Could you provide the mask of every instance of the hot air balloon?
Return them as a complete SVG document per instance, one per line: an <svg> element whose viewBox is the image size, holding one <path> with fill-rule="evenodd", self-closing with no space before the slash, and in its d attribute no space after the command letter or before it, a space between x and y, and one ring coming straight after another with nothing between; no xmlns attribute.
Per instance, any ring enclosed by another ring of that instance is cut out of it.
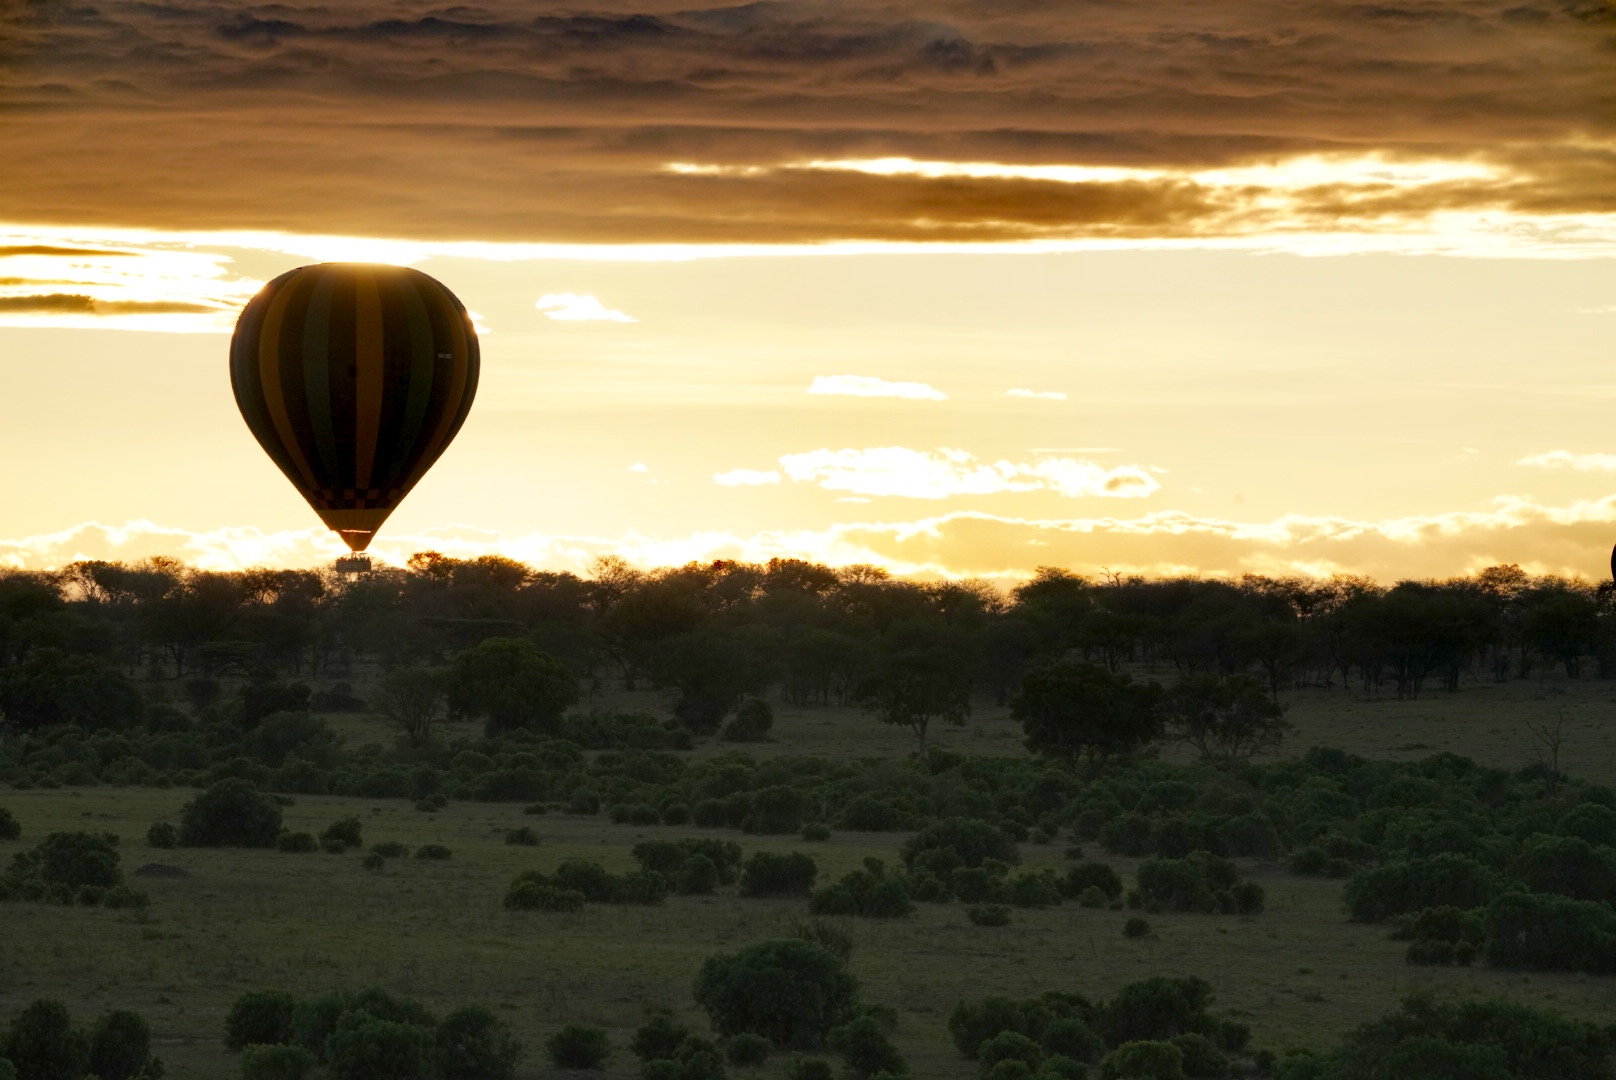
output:
<svg viewBox="0 0 1616 1080"><path fill-rule="evenodd" d="M381 525L449 445L470 411L479 376L479 342L464 306L444 285L411 268L361 264L321 264L297 268L270 281L245 307L236 324L230 352L231 382L241 415L260 445L324 521L356 553L363 552Z"/></svg>

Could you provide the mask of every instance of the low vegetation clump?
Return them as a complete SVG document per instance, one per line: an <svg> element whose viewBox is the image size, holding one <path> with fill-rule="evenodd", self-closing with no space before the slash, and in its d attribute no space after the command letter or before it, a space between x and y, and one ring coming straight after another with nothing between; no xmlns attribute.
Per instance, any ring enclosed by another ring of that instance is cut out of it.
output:
<svg viewBox="0 0 1616 1080"><path fill-rule="evenodd" d="M509 830L505 834L504 842L508 845L517 846L538 846L540 841L537 835L531 827L524 826Z"/></svg>
<svg viewBox="0 0 1616 1080"><path fill-rule="evenodd" d="M12 813L6 807L0 807L0 841L13 841L19 839L22 834L21 826Z"/></svg>
<svg viewBox="0 0 1616 1080"><path fill-rule="evenodd" d="M552 1064L559 1069L597 1070L602 1069L611 1054L611 1045L604 1029L582 1025L572 1024L562 1028L546 1041L546 1052Z"/></svg>
<svg viewBox="0 0 1616 1080"><path fill-rule="evenodd" d="M453 854L449 848L440 844L432 843L419 846L414 853L415 859L440 861L450 859Z"/></svg>
<svg viewBox="0 0 1616 1080"><path fill-rule="evenodd" d="M525 1050L512 1037L507 1026L481 1005L460 1008L439 1021L419 1003L372 988L356 992L338 991L300 1000L280 990L252 991L238 998L226 1017L225 1044L230 1050L241 1052L243 1077L279 1080L286 1076L311 1077L318 1065L333 1080L511 1080Z"/></svg>
<svg viewBox="0 0 1616 1080"><path fill-rule="evenodd" d="M858 982L847 969L844 961L822 946L799 938L759 942L732 954L712 956L702 966L695 980L694 999L706 1012L713 1029L723 1037L752 1033L766 1038L780 1049L816 1049L823 1045L831 1030L853 1019L858 1002Z"/></svg>
<svg viewBox="0 0 1616 1080"><path fill-rule="evenodd" d="M119 838L111 833L60 832L49 834L43 841L31 849L15 854L0 880L0 900L27 901L119 908L140 908L148 903L145 894L132 890L124 884L118 849Z"/></svg>
<svg viewBox="0 0 1616 1080"><path fill-rule="evenodd" d="M1138 889L1143 902L1166 910L1249 915L1260 913L1264 906L1264 890L1257 883L1241 880L1234 864L1229 860L1198 850L1181 859L1152 859L1141 863L1137 871Z"/></svg>
<svg viewBox="0 0 1616 1080"><path fill-rule="evenodd" d="M340 850L363 847L362 832L362 825L358 817L348 816L330 824L318 837L323 850Z"/></svg>
<svg viewBox="0 0 1616 1080"><path fill-rule="evenodd" d="M320 850L320 842L312 833L301 831L296 832L284 831L277 838L276 846L279 851L289 853L312 853Z"/></svg>
<svg viewBox="0 0 1616 1080"><path fill-rule="evenodd" d="M167 822L157 822L149 827L145 839L146 846L161 849L171 849L178 846L178 833L174 826Z"/></svg>
<svg viewBox="0 0 1616 1080"><path fill-rule="evenodd" d="M1023 1001L994 996L973 1004L961 1002L948 1019L949 1032L960 1054L981 1064L984 1076L1019 1075L1026 1077L1084 1076L1087 1068L1098 1065L1098 1075L1124 1080L1160 1077L1225 1077L1237 1069L1250 1070L1259 1056L1248 1053L1249 1031L1244 1025L1211 1013L1211 988L1199 978L1154 978L1127 985L1109 1002L1093 1002L1079 994L1054 991ZM1160 1071L1165 1061L1176 1061L1178 1071Z"/></svg>
<svg viewBox="0 0 1616 1080"><path fill-rule="evenodd" d="M179 832L179 844L190 847L242 847L267 848L275 845L281 832L282 818L280 807L270 798L262 794L244 779L224 779L192 799L182 810Z"/></svg>
<svg viewBox="0 0 1616 1080"><path fill-rule="evenodd" d="M809 910L816 915L837 915L873 918L897 918L911 915L915 909L904 875L888 875L884 862L872 857L866 859L864 868L850 872L836 882L813 893Z"/></svg>
<svg viewBox="0 0 1616 1080"><path fill-rule="evenodd" d="M1348 1080L1362 1076L1423 1078L1474 1077L1483 1080L1609 1080L1611 1054L1616 1051L1616 1032L1515 1002L1488 1000L1439 1003L1424 995L1405 998L1399 1010L1377 1021L1360 1026L1330 1052L1295 1052L1286 1056L1276 1072L1280 1080Z"/></svg>
<svg viewBox="0 0 1616 1080"><path fill-rule="evenodd" d="M0 1035L0 1074L25 1080L77 1080L88 1075L100 1080L158 1080L165 1074L162 1060L152 1055L149 1024L139 1014L122 1009L104 1013L88 1031L75 1027L67 1007L53 1000L36 1000L16 1014Z"/></svg>
<svg viewBox="0 0 1616 1080"><path fill-rule="evenodd" d="M599 863L578 859L563 860L549 875L539 870L526 871L513 880L505 895L504 906L511 910L574 911L585 902L646 905L661 903L669 893L667 878L655 871L640 870L621 875L611 874Z"/></svg>
<svg viewBox="0 0 1616 1080"><path fill-rule="evenodd" d="M817 863L809 856L795 852L784 854L758 851L748 857L742 865L738 892L744 897L809 896L818 872Z"/></svg>

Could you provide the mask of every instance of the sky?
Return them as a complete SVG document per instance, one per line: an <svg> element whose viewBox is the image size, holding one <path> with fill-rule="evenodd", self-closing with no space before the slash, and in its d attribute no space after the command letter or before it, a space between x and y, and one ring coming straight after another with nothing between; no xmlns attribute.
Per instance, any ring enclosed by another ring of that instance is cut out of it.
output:
<svg viewBox="0 0 1616 1080"><path fill-rule="evenodd" d="M792 556L928 576L1022 579L1044 564L1090 573L1449 576L1508 561L1538 572L1604 577L1616 528L1616 97L1616 12L1599 1L1393 0L1387 3L966 0L760 3L694 7L660 1L440 4L27 1L0 9L0 498L0 565L47 569L81 558L176 556L206 567L320 565L343 550L254 443L234 406L225 362L239 307L278 272L329 259L408 263L442 280L475 314L483 376L471 419L373 543L376 556L500 554L580 573L602 553L647 565Z"/></svg>

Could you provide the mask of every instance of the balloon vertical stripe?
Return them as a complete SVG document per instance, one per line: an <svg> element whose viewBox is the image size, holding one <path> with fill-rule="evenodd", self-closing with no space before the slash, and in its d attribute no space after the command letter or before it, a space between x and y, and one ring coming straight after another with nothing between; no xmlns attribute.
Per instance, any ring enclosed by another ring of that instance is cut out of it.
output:
<svg viewBox="0 0 1616 1080"><path fill-rule="evenodd" d="M463 306L445 287L421 272L399 267L325 264L292 270L270 282L242 311L231 347L231 382L244 420L267 453L322 517L354 550L362 550L379 526L452 441L468 414L476 391L480 361L477 337Z"/></svg>

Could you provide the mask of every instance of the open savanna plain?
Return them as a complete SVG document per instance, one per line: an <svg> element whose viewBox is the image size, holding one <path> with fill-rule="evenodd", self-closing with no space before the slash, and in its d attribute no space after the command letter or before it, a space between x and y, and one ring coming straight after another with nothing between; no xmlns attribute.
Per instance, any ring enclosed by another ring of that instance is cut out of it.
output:
<svg viewBox="0 0 1616 1080"><path fill-rule="evenodd" d="M515 875L579 856L625 872L637 841L702 836L735 840L744 849L812 854L825 884L874 856L894 864L906 834L837 832L823 843L719 829L611 824L604 815L524 815L521 803L454 802L428 813L403 800L296 796L284 812L286 829L316 833L339 817L360 817L365 843L443 844L454 852L449 860L390 859L380 871L361 868L360 856L233 849L151 849L141 841L153 821L175 821L193 790L99 786L0 791L24 836L0 845L0 862L54 831L91 830L118 834L128 881L151 897L143 912L14 902L0 907L0 1016L41 997L59 998L83 1021L113 1007L136 1010L151 1022L156 1050L175 1078L228 1077L238 1068L221 1043L225 1014L243 991L276 987L300 996L371 985L416 998L440 1015L469 1002L491 1007L529 1048L519 1076L549 1076L542 1040L568 1022L605 1027L615 1047L605 1076L638 1075L627 1041L651 1010L664 1009L701 1031L707 1023L691 998L692 980L706 957L790 933L809 914L806 900L741 899L732 886L710 896L673 896L653 907L590 904L572 914L505 910L501 899ZM1241 858L1240 870L1267 890L1266 910L1257 916L1151 914L1152 936L1130 941L1121 932L1129 912L1061 905L1015 911L1008 927L972 926L961 903L921 904L908 919L834 919L854 940L850 963L866 1001L891 1006L900 1019L893 1038L917 1078L976 1077L979 1067L956 1053L945 1024L956 1003L996 995L1027 997L1055 988L1104 999L1131 981L1154 975L1203 977L1216 993L1215 1009L1248 1023L1259 1048L1327 1047L1354 1026L1386 1014L1409 992L1427 988L1442 997L1503 997L1607 1024L1616 1016L1616 978L1409 965L1385 926L1349 922L1339 880L1294 876L1278 865ZM1519 768L1533 753L1527 721L1562 723L1561 767L1579 779L1616 783L1616 690L1603 681L1517 681L1398 701L1313 689L1292 690L1285 698L1297 730L1281 757L1319 744L1398 761L1451 750L1489 766ZM747 754L903 759L916 748L908 730L880 726L854 709L778 707L770 741L742 748ZM1022 755L1019 727L1004 710L981 702L965 726L932 731L932 742L963 754ZM332 721L349 745L391 738L379 720L355 713ZM1064 868L1065 834L1048 844L1022 843L1023 868ZM613 709L657 707L655 695L613 691L593 703ZM1086 855L1109 862L1129 885L1139 860L1107 855L1088 842ZM184 877L132 876L147 862L180 867ZM532 827L538 846L507 845L507 829ZM787 1056L778 1054L755 1075L783 1076ZM735 747L703 740L691 754L734 752Z"/></svg>

